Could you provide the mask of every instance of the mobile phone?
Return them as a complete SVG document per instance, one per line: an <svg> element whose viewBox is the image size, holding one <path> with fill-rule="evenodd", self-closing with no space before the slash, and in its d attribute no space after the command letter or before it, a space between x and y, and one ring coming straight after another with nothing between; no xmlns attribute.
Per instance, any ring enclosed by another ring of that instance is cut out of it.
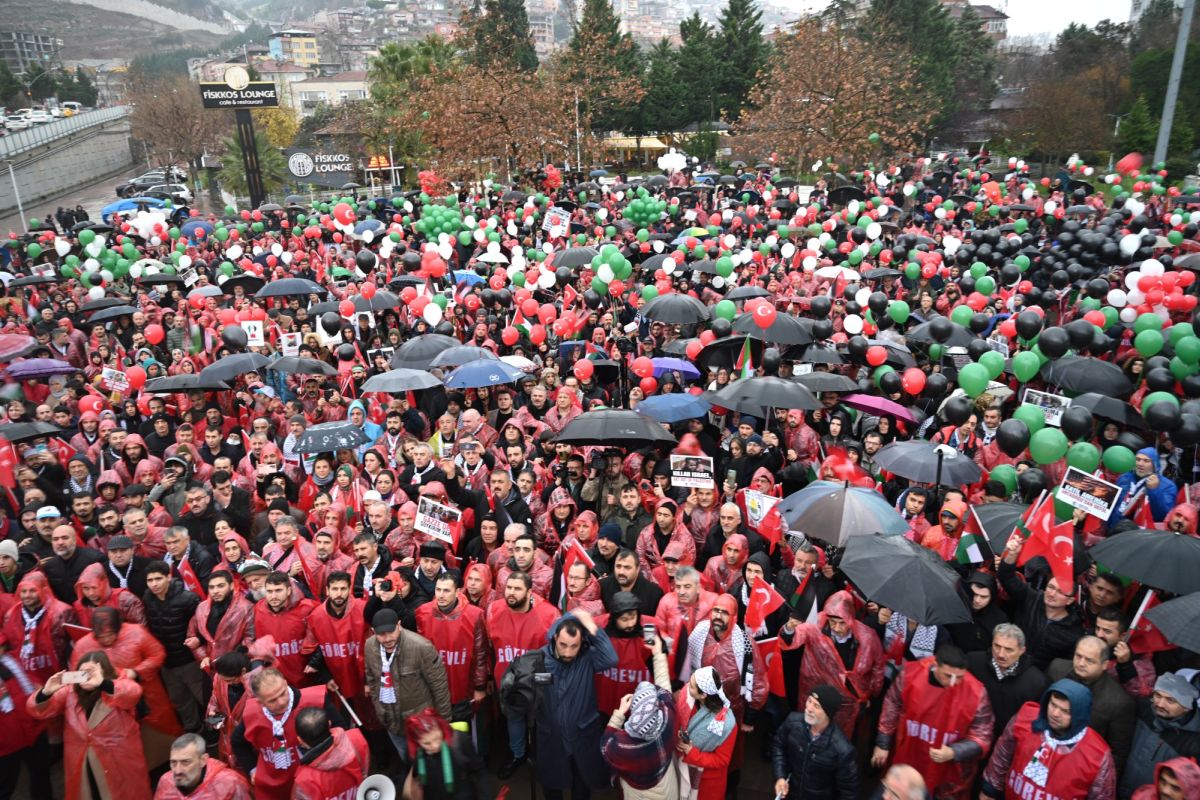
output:
<svg viewBox="0 0 1200 800"><path fill-rule="evenodd" d="M685 743L690 743L690 736L687 729L681 729L679 733L679 740Z"/></svg>
<svg viewBox="0 0 1200 800"><path fill-rule="evenodd" d="M71 671L66 671L62 673L61 681L63 685L67 685L82 684L88 680L88 673L82 670L73 670Z"/></svg>
<svg viewBox="0 0 1200 800"><path fill-rule="evenodd" d="M653 640L656 636L656 625L653 623L643 623L643 639L648 642Z"/></svg>
<svg viewBox="0 0 1200 800"><path fill-rule="evenodd" d="M736 469L728 469L726 477L726 482L736 485L737 481L737 473Z"/></svg>

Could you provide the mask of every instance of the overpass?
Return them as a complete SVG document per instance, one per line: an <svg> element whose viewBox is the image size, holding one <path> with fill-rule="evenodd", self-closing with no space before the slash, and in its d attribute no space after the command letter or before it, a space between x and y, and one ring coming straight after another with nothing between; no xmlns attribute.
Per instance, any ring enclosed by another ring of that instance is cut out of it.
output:
<svg viewBox="0 0 1200 800"><path fill-rule="evenodd" d="M116 106L58 119L0 138L0 161L4 165L0 177L0 216L16 210L24 216L24 208L67 194L72 190L128 169L135 161L131 143L130 107Z"/></svg>

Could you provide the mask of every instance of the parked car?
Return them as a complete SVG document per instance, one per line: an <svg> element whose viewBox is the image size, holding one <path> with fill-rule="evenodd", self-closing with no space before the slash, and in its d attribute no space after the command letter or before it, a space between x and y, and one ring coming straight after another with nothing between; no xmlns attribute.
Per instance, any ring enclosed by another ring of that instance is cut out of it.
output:
<svg viewBox="0 0 1200 800"><path fill-rule="evenodd" d="M33 124L27 116L19 115L13 115L5 118L4 121L5 128L9 131L20 131L30 128Z"/></svg>
<svg viewBox="0 0 1200 800"><path fill-rule="evenodd" d="M177 183L172 183L168 184L160 184L149 188L143 194L147 196L170 200L176 204L182 204L186 205L191 203L193 198L192 194L186 185Z"/></svg>

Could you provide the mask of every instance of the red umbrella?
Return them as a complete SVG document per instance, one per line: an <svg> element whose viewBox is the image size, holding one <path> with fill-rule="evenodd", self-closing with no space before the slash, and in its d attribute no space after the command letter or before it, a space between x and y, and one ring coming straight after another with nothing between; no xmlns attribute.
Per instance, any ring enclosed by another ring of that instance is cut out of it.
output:
<svg viewBox="0 0 1200 800"><path fill-rule="evenodd" d="M37 342L32 336L21 334L0 334L0 361L8 361L21 355Z"/></svg>

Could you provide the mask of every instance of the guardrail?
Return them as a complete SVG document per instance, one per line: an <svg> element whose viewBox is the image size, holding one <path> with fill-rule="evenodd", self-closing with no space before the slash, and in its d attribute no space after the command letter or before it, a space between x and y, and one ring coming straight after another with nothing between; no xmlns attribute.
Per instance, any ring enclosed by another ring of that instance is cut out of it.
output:
<svg viewBox="0 0 1200 800"><path fill-rule="evenodd" d="M0 159L9 158L74 133L111 122L129 116L130 110L129 106L117 106L109 108L88 111L65 118L56 119L51 122L34 125L28 129L10 133L0 139Z"/></svg>

